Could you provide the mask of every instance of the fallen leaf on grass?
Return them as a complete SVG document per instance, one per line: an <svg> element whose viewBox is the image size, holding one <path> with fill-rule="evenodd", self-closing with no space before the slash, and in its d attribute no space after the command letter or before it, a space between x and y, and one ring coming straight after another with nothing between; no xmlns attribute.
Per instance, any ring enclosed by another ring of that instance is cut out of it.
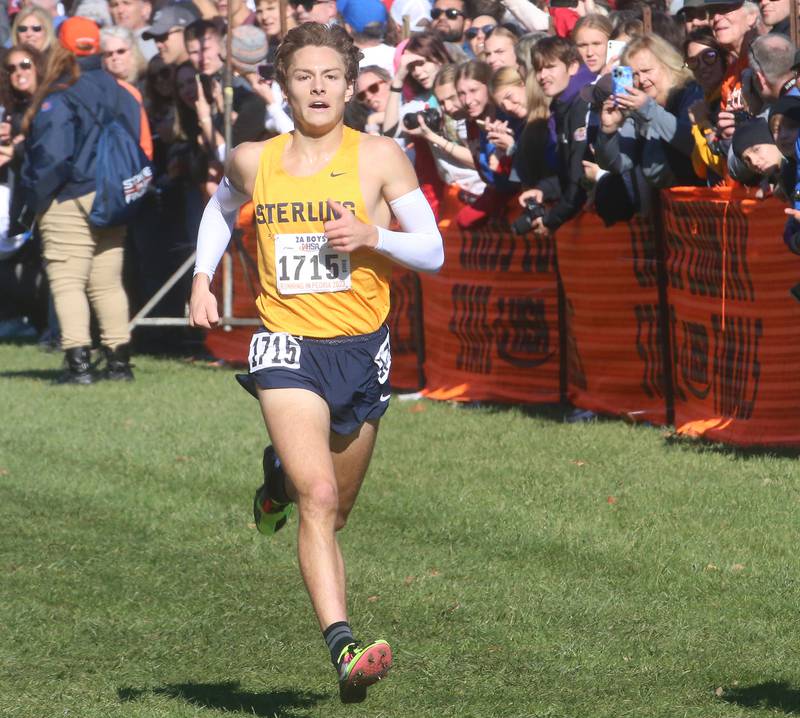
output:
<svg viewBox="0 0 800 718"><path fill-rule="evenodd" d="M745 569L745 565L738 563L731 565L731 570L735 572L741 571Z"/></svg>
<svg viewBox="0 0 800 718"><path fill-rule="evenodd" d="M582 460L573 459L569 462L575 465L580 467L584 466L588 463L587 462Z"/></svg>
<svg viewBox="0 0 800 718"><path fill-rule="evenodd" d="M178 462L186 462L190 460L189 456L180 455L175 457L175 461Z"/></svg>
<svg viewBox="0 0 800 718"><path fill-rule="evenodd" d="M0 467L0 476L6 476L10 475L10 473L9 469Z"/></svg>
<svg viewBox="0 0 800 718"><path fill-rule="evenodd" d="M371 595L373 596L369 596L367 600L372 603L376 602L379 600L379 596L377 595Z"/></svg>
<svg viewBox="0 0 800 718"><path fill-rule="evenodd" d="M251 529L257 529L256 524L251 522L247 524L247 527Z"/></svg>
<svg viewBox="0 0 800 718"><path fill-rule="evenodd" d="M721 697L724 693L724 689L721 687L717 687L715 691L714 692L717 697Z"/></svg>
<svg viewBox="0 0 800 718"><path fill-rule="evenodd" d="M409 409L409 413L420 413L426 411L426 408L424 404L420 402L411 405Z"/></svg>
<svg viewBox="0 0 800 718"><path fill-rule="evenodd" d="M433 568L429 570L428 575L434 577L440 576L440 572L437 568Z"/></svg>
<svg viewBox="0 0 800 718"><path fill-rule="evenodd" d="M707 565L704 570L707 571L717 571L718 568L715 564L711 563L707 564Z"/></svg>
<svg viewBox="0 0 800 718"><path fill-rule="evenodd" d="M403 580L404 585L408 586L410 585L416 580L414 576L408 576Z"/></svg>
<svg viewBox="0 0 800 718"><path fill-rule="evenodd" d="M612 505L617 503L617 498L614 496L608 496L607 501L608 504Z"/></svg>

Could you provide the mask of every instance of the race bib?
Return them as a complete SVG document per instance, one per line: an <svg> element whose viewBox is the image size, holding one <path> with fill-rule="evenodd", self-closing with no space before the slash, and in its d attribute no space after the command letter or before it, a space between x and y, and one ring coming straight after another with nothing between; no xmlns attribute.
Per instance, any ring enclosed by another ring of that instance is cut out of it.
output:
<svg viewBox="0 0 800 718"><path fill-rule="evenodd" d="M252 338L248 356L251 373L262 369L274 367L282 367L290 369L300 369L301 345L295 337L286 333L274 333L264 332L255 334Z"/></svg>
<svg viewBox="0 0 800 718"><path fill-rule="evenodd" d="M349 254L336 252L327 248L327 238L322 234L276 234L275 239L275 269L278 291L284 295L345 291L351 289L351 267Z"/></svg>

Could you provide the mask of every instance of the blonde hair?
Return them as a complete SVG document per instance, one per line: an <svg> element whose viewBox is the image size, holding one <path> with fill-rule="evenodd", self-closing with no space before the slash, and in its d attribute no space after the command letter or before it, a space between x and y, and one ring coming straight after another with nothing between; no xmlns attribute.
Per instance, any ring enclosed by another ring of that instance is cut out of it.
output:
<svg viewBox="0 0 800 718"><path fill-rule="evenodd" d="M15 17L11 30L12 44L15 45L22 44L19 35L18 27L23 24L25 19L34 15L42 26L45 36L45 42L40 51L47 52L56 42L56 37L51 17L40 7L33 5L28 5L18 12Z"/></svg>
<svg viewBox="0 0 800 718"><path fill-rule="evenodd" d="M526 103L528 111L526 122L530 123L536 120L546 120L549 116L549 102L532 72L524 79L516 67L501 67L496 70L491 79L489 86L490 92L493 97L501 88L511 86L524 87L526 91Z"/></svg>
<svg viewBox="0 0 800 718"><path fill-rule="evenodd" d="M694 79L693 74L684 64L683 56L669 43L658 35L646 34L630 40L620 59L621 64L628 65L630 58L645 50L649 51L658 63L669 72L671 79L671 90L683 87Z"/></svg>
<svg viewBox="0 0 800 718"><path fill-rule="evenodd" d="M584 16L579 19L573 28L571 35L572 40L575 41L578 32L585 29L594 29L604 33L607 37L611 36L613 29L613 25L607 16L596 13L592 13Z"/></svg>

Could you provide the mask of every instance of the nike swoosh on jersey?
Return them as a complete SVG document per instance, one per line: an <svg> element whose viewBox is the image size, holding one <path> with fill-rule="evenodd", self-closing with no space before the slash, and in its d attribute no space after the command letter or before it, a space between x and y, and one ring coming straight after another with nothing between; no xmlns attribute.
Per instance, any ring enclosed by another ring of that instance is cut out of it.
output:
<svg viewBox="0 0 800 718"><path fill-rule="evenodd" d="M347 172L341 172L335 173L332 171L331 170L330 176L333 177L338 177L347 174Z"/></svg>
<svg viewBox="0 0 800 718"><path fill-rule="evenodd" d="M380 401L383 402L387 401L391 398L391 394L383 395L383 393L380 397Z"/></svg>

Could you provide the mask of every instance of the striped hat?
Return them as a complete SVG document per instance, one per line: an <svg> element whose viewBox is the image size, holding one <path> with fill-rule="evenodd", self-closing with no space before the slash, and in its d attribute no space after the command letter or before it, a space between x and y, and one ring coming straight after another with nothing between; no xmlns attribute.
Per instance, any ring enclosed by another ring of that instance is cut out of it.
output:
<svg viewBox="0 0 800 718"><path fill-rule="evenodd" d="M243 72L257 72L258 65L264 64L267 58L268 42L264 31L254 25L242 25L233 29L231 43L231 58L234 65Z"/></svg>

